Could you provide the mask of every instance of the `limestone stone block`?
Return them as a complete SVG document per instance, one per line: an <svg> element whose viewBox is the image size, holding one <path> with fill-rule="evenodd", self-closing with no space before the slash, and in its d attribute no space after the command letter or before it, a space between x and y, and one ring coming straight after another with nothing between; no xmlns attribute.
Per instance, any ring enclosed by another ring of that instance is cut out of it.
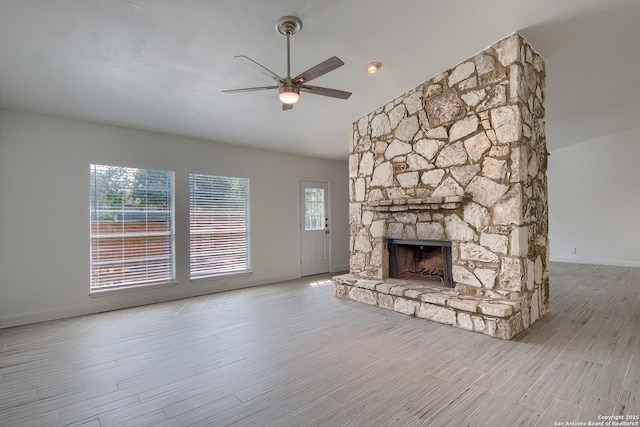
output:
<svg viewBox="0 0 640 427"><path fill-rule="evenodd" d="M388 236L386 237L391 238L399 239L403 238L404 225L399 223L389 223L388 226L388 232L387 230Z"/></svg>
<svg viewBox="0 0 640 427"><path fill-rule="evenodd" d="M486 89L478 89L480 90L470 91L465 93L461 95L461 99L470 107L474 107L482 101L486 95Z"/></svg>
<svg viewBox="0 0 640 427"><path fill-rule="evenodd" d="M372 253L371 251L370 264L373 266L380 266L383 264L383 260L384 246L382 240L374 241ZM380 275L375 277L381 277Z"/></svg>
<svg viewBox="0 0 640 427"><path fill-rule="evenodd" d="M376 286L376 290L378 293L389 294L390 294L390 289L394 286L390 283L388 282L384 282L377 285Z"/></svg>
<svg viewBox="0 0 640 427"><path fill-rule="evenodd" d="M422 183L426 185L435 187L441 182L443 177L445 173L443 169L435 169L423 173L421 179Z"/></svg>
<svg viewBox="0 0 640 427"><path fill-rule="evenodd" d="M355 201L361 202L365 200L366 182L363 178L359 178L355 181L354 188L354 195Z"/></svg>
<svg viewBox="0 0 640 427"><path fill-rule="evenodd" d="M431 197L440 197L463 196L464 194L464 189L451 177L447 177L433 192Z"/></svg>
<svg viewBox="0 0 640 427"><path fill-rule="evenodd" d="M481 332L485 332L486 328L486 326L485 322L483 318L479 316L472 316L473 328L474 331Z"/></svg>
<svg viewBox="0 0 640 427"><path fill-rule="evenodd" d="M466 79L474 73L475 69L475 63L472 61L470 61L465 63L461 64L454 68L449 76L448 81L448 85L451 87L462 81Z"/></svg>
<svg viewBox="0 0 640 427"><path fill-rule="evenodd" d="M437 322L452 325L456 325L456 315L455 311L450 309L427 303L422 303L419 308L416 314L418 317Z"/></svg>
<svg viewBox="0 0 640 427"><path fill-rule="evenodd" d="M471 319L471 316L467 313L458 313L457 316L457 326L467 330L473 330L473 323Z"/></svg>
<svg viewBox="0 0 640 427"><path fill-rule="evenodd" d="M498 180L507 178L507 164L506 160L499 160L491 157L487 157L483 159L482 170L482 175L488 178L494 179Z"/></svg>
<svg viewBox="0 0 640 427"><path fill-rule="evenodd" d="M419 111L424 107L422 102L423 98L421 92L414 92L404 98L403 102L406 108L408 114L410 115L414 114Z"/></svg>
<svg viewBox="0 0 640 427"><path fill-rule="evenodd" d="M374 212L365 210L362 214L361 219L362 217L362 225L363 225L367 226L372 224L374 216ZM359 203L358 206L360 206Z"/></svg>
<svg viewBox="0 0 640 427"><path fill-rule="evenodd" d="M448 298L446 294L439 292L424 292L420 297L421 302L425 302L438 305L445 306Z"/></svg>
<svg viewBox="0 0 640 427"><path fill-rule="evenodd" d="M543 275L543 269L542 260L540 256L537 256L534 266L534 272L535 284L539 285L540 284L542 283Z"/></svg>
<svg viewBox="0 0 640 427"><path fill-rule="evenodd" d="M512 315L514 310L512 306L510 305L492 302L485 301L478 304L478 308L481 313L491 316L498 317L507 317Z"/></svg>
<svg viewBox="0 0 640 427"><path fill-rule="evenodd" d="M426 158L418 154L414 153L407 154L407 165L409 166L409 170L414 170L433 169L434 167Z"/></svg>
<svg viewBox="0 0 640 427"><path fill-rule="evenodd" d="M402 313L408 315L415 315L416 311L420 304L416 301L410 300L403 298L399 297L395 298L394 305L394 311Z"/></svg>
<svg viewBox="0 0 640 427"><path fill-rule="evenodd" d="M380 137L387 135L391 133L391 127L389 119L387 114L382 113L373 117L371 124L371 134L372 138Z"/></svg>
<svg viewBox="0 0 640 427"><path fill-rule="evenodd" d="M514 62L518 60L519 56L519 36L516 34L514 34L498 42L495 46L495 50L497 54L498 59L503 66L507 66Z"/></svg>
<svg viewBox="0 0 640 427"><path fill-rule="evenodd" d="M400 104L390 110L388 114L389 118L390 124L391 129L396 129L399 124L402 120L402 119L406 117L407 111L405 104Z"/></svg>
<svg viewBox="0 0 640 427"><path fill-rule="evenodd" d="M361 211L361 206L363 206L359 203L350 203L349 206L349 224L352 226L359 226L360 224L362 212Z"/></svg>
<svg viewBox="0 0 640 427"><path fill-rule="evenodd" d="M406 225L404 226L403 235L402 239L410 239L414 240L417 239L416 229L416 225Z"/></svg>
<svg viewBox="0 0 640 427"><path fill-rule="evenodd" d="M489 225L490 217L489 210L478 204L473 202L469 202L464 206L463 213L464 222L470 224L476 228L476 230L481 231Z"/></svg>
<svg viewBox="0 0 640 427"><path fill-rule="evenodd" d="M501 158L508 157L511 152L511 148L507 145L494 145L489 152L489 156L492 157L497 158Z"/></svg>
<svg viewBox="0 0 640 427"><path fill-rule="evenodd" d="M475 58L477 74L481 75L485 74L494 70L496 65L495 60L492 56L485 54L480 53Z"/></svg>
<svg viewBox="0 0 640 427"><path fill-rule="evenodd" d="M382 238L385 236L386 226L386 220L377 220L373 222L372 221L369 231L371 237L376 239L378 238Z"/></svg>
<svg viewBox="0 0 640 427"><path fill-rule="evenodd" d="M508 250L509 238L506 236L498 234L482 233L480 236L480 245L481 245L487 248L491 251L503 254L507 254Z"/></svg>
<svg viewBox="0 0 640 427"><path fill-rule="evenodd" d="M476 164L471 165L450 167L450 172L454 179L462 186L466 186L477 174L480 170L480 166Z"/></svg>
<svg viewBox="0 0 640 427"><path fill-rule="evenodd" d="M391 187L393 184L393 165L389 162L383 162L374 169L373 176L371 183L371 186L376 186Z"/></svg>
<svg viewBox="0 0 640 427"><path fill-rule="evenodd" d="M430 161L433 160L437 152L441 149L444 144L442 141L435 139L424 139L417 141L414 145L414 149L416 153L424 157Z"/></svg>
<svg viewBox="0 0 640 427"><path fill-rule="evenodd" d="M443 240L445 236L444 227L439 223L427 223L421 222L416 225L416 231L418 239L425 240Z"/></svg>
<svg viewBox="0 0 640 427"><path fill-rule="evenodd" d="M502 257L499 278L499 282L502 289L512 291L520 292L522 289L524 274L522 260L518 258Z"/></svg>
<svg viewBox="0 0 640 427"><path fill-rule="evenodd" d="M367 135L369 132L369 120L367 116L363 116L365 117L360 118L357 123L357 128L360 135Z"/></svg>
<svg viewBox="0 0 640 427"><path fill-rule="evenodd" d="M470 158L475 162L481 159L486 152L492 145L485 132L481 132L477 134L464 140L464 146Z"/></svg>
<svg viewBox="0 0 640 427"><path fill-rule="evenodd" d="M348 297L352 300L371 305L377 305L377 299L375 293L370 290L359 288L354 287L348 292Z"/></svg>
<svg viewBox="0 0 640 427"><path fill-rule="evenodd" d="M475 276L479 279L483 286L488 289L493 289L495 286L495 281L498 273L497 270L491 269L486 269L476 268L474 271Z"/></svg>
<svg viewBox="0 0 640 427"><path fill-rule="evenodd" d="M505 85L498 85L491 88L481 103L475 108L477 112L489 110L493 108L505 105L507 98Z"/></svg>
<svg viewBox="0 0 640 427"><path fill-rule="evenodd" d="M425 100L425 107L430 125L433 127L437 127L443 124L449 123L455 120L462 118L466 113L466 108L464 103L462 100L453 89L449 89L438 95L429 98ZM425 97L429 96L425 92Z"/></svg>
<svg viewBox="0 0 640 427"><path fill-rule="evenodd" d="M358 176L359 155L357 154L351 154L348 159L349 165L349 178L357 178Z"/></svg>
<svg viewBox="0 0 640 427"><path fill-rule="evenodd" d="M386 159L389 160L399 156L402 156L412 152L412 148L411 144L395 139L387 148L384 154Z"/></svg>
<svg viewBox="0 0 640 427"><path fill-rule="evenodd" d="M510 236L510 248L509 255L513 256L524 257L528 256L529 250L529 227L518 227L512 229Z"/></svg>
<svg viewBox="0 0 640 427"><path fill-rule="evenodd" d="M362 157L360 161L359 170L359 174L362 176L368 176L372 175L374 167L374 154L371 152L362 153Z"/></svg>
<svg viewBox="0 0 640 427"><path fill-rule="evenodd" d="M479 123L478 117L475 115L471 115L473 116L468 116L454 123L451 127L449 133L449 138L451 142L456 141L464 137L473 133L477 130Z"/></svg>
<svg viewBox="0 0 640 427"><path fill-rule="evenodd" d="M459 141L453 144L447 146L441 150L436 159L435 163L437 167L444 168L452 166L462 165L467 162L467 153L464 148L463 143Z"/></svg>
<svg viewBox="0 0 640 427"><path fill-rule="evenodd" d="M407 195L404 189L397 187L387 188L387 195L389 199L396 200L400 200L404 199L408 196ZM401 209L404 210L404 208Z"/></svg>
<svg viewBox="0 0 640 427"><path fill-rule="evenodd" d="M373 248L367 232L362 230L356 235L355 239L354 250L367 253L371 252Z"/></svg>
<svg viewBox="0 0 640 427"><path fill-rule="evenodd" d="M529 291L534 290L535 280L534 268L535 269L534 263L532 260L526 259L526 286Z"/></svg>
<svg viewBox="0 0 640 427"><path fill-rule="evenodd" d="M524 221L522 188L520 184L517 184L511 187L501 200L496 203L493 210L493 221L495 225L522 225Z"/></svg>
<svg viewBox="0 0 640 427"><path fill-rule="evenodd" d="M516 105L508 105L491 110L490 114L492 126L496 135L497 141L502 144L519 141L522 133L522 125L520 111Z"/></svg>
<svg viewBox="0 0 640 427"><path fill-rule="evenodd" d="M390 288L390 294L395 296L399 296L399 297L403 296L404 292L406 288L404 285L396 284L398 285L395 285Z"/></svg>
<svg viewBox="0 0 640 427"><path fill-rule="evenodd" d="M453 214L445 217L445 234L448 240L455 241L473 241L476 236L475 232L470 228L468 224L461 219L457 214Z"/></svg>
<svg viewBox="0 0 640 427"><path fill-rule="evenodd" d="M540 316L540 307L539 294L537 288L533 293L531 297L531 303L530 308L531 312L530 319L532 325L535 321L537 321Z"/></svg>
<svg viewBox="0 0 640 427"><path fill-rule="evenodd" d="M403 212L398 212L400 213L395 213L393 214L393 218L398 222L404 224L416 224L417 220L417 214L415 213Z"/></svg>
<svg viewBox="0 0 640 427"><path fill-rule="evenodd" d="M509 187L498 183L488 178L480 176L475 176L466 188L466 192L471 195L472 200L486 207L492 207L507 191Z"/></svg>
<svg viewBox="0 0 640 427"><path fill-rule="evenodd" d="M479 301L475 300L464 299L456 298L449 298L447 301L447 305L455 309L471 312L476 312L478 307Z"/></svg>
<svg viewBox="0 0 640 427"><path fill-rule="evenodd" d="M425 136L426 138L437 139L441 139L445 140L448 139L448 134L446 128L442 126L438 126L440 127L434 127L426 131Z"/></svg>
<svg viewBox="0 0 640 427"><path fill-rule="evenodd" d="M349 260L350 260L350 268L351 272L360 271L364 269L366 258L364 253L351 253Z"/></svg>
<svg viewBox="0 0 640 427"><path fill-rule="evenodd" d="M483 247L472 243L460 243L460 259L467 261L477 261L489 263L494 263L499 261L499 257L495 253L491 252Z"/></svg>
<svg viewBox="0 0 640 427"><path fill-rule="evenodd" d="M406 188L413 188L417 186L419 180L419 176L418 172L409 172L405 173L399 174L396 177L401 187Z"/></svg>
<svg viewBox="0 0 640 427"><path fill-rule="evenodd" d="M395 131L394 135L398 140L405 141L411 141L416 134L419 128L418 118L414 115L403 119L399 124Z"/></svg>
<svg viewBox="0 0 640 427"><path fill-rule="evenodd" d="M362 279L358 279L355 283L354 287L357 287L370 290L375 290L377 285L381 283L379 280Z"/></svg>
<svg viewBox="0 0 640 427"><path fill-rule="evenodd" d="M378 296L378 306L390 310L394 310L394 298L390 295L379 293Z"/></svg>
<svg viewBox="0 0 640 427"><path fill-rule="evenodd" d="M476 287L481 289L482 285L475 275L465 268L455 264L452 268L453 278L454 282L460 283Z"/></svg>
<svg viewBox="0 0 640 427"><path fill-rule="evenodd" d="M334 296L342 298L346 298L348 297L348 293L351 288L350 286L335 283L334 286L333 292Z"/></svg>
<svg viewBox="0 0 640 427"><path fill-rule="evenodd" d="M527 150L522 147L513 147L510 157L511 159L511 174L510 181L515 183L516 182L522 182L525 180L527 172Z"/></svg>

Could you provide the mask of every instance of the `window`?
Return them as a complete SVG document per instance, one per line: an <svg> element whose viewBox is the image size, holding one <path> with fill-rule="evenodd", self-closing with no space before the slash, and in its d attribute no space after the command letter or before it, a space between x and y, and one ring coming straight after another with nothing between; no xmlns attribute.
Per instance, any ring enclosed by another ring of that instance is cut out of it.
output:
<svg viewBox="0 0 640 427"><path fill-rule="evenodd" d="M91 165L90 173L90 238L91 242L90 259L90 286L92 291L128 286L166 282L175 280L174 243L174 173L169 171L141 169L99 165Z"/></svg>
<svg viewBox="0 0 640 427"><path fill-rule="evenodd" d="M325 196L323 188L305 188L304 191L305 226L305 231L320 230L324 230L325 226Z"/></svg>
<svg viewBox="0 0 640 427"><path fill-rule="evenodd" d="M228 273L249 271L248 244L248 179L197 174L190 174L189 178L190 198L190 275L192 279L196 278Z"/></svg>

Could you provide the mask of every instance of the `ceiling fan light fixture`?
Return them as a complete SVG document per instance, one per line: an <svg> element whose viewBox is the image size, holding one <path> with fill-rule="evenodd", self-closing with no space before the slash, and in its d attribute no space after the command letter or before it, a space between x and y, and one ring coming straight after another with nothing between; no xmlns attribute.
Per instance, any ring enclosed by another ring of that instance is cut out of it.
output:
<svg viewBox="0 0 640 427"><path fill-rule="evenodd" d="M281 85L279 92L279 98L282 103L289 104L295 104L300 98L299 91L299 87L297 87L291 83L287 84Z"/></svg>
<svg viewBox="0 0 640 427"><path fill-rule="evenodd" d="M286 104L293 104L299 101L300 96L298 93L294 92L281 92L280 91L279 96L280 101Z"/></svg>

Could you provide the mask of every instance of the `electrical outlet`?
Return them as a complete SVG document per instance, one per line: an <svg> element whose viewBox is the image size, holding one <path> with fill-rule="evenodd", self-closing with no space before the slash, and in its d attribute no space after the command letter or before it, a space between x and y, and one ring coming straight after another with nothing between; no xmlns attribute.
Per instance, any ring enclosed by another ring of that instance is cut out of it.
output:
<svg viewBox="0 0 640 427"><path fill-rule="evenodd" d="M571 254L577 254L577 246L576 248L575 246L571 248Z"/></svg>

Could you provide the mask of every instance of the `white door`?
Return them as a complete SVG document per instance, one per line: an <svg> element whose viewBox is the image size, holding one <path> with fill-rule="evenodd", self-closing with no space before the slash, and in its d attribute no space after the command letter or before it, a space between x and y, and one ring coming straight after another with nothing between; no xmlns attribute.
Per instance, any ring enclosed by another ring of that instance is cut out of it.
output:
<svg viewBox="0 0 640 427"><path fill-rule="evenodd" d="M328 216L328 184L319 182L301 181L301 275L305 276L325 273L329 272L329 258L330 236Z"/></svg>

